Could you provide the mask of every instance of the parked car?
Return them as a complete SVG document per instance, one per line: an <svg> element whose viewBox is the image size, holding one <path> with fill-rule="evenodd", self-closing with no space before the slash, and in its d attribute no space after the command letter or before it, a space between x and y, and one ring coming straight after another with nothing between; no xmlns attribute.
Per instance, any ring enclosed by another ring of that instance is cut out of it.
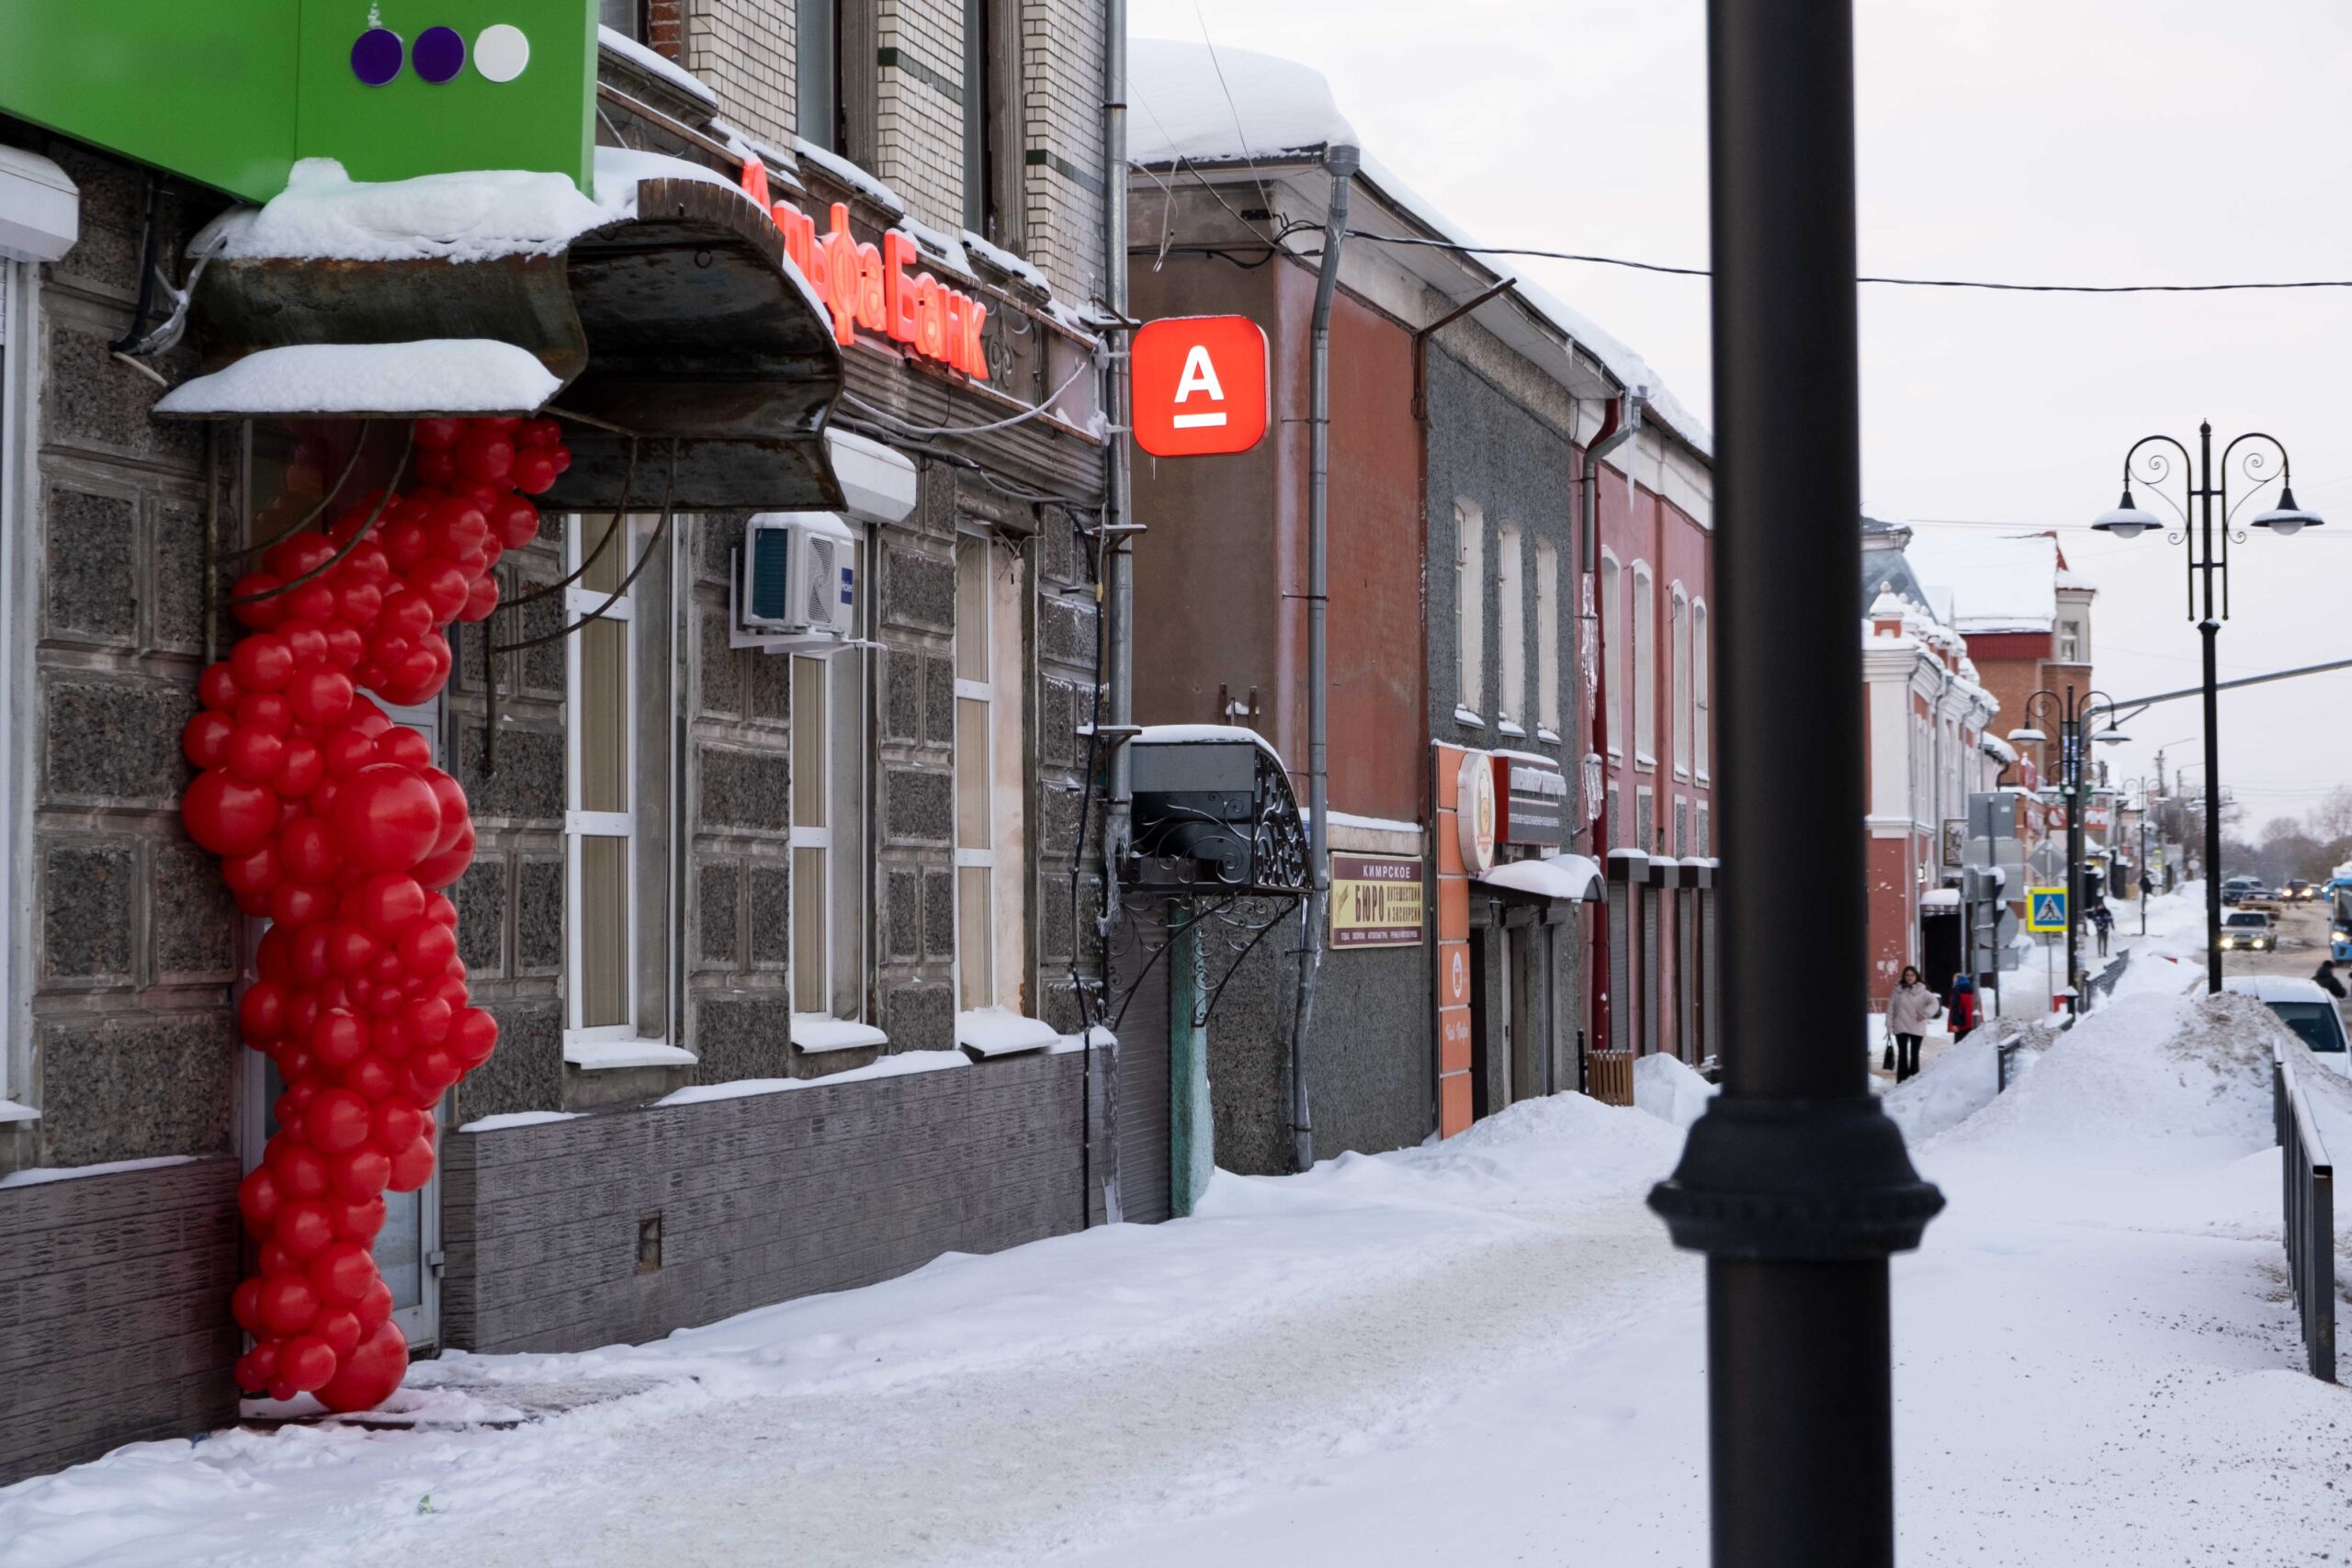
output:
<svg viewBox="0 0 2352 1568"><path fill-rule="evenodd" d="M2235 905L2248 890L2257 886L2254 878L2246 877L2233 877L2224 882L2222 891L2222 901L2226 905Z"/></svg>
<svg viewBox="0 0 2352 1568"><path fill-rule="evenodd" d="M2352 1049L2347 1049L2347 1034L2335 999L2311 978L2265 975L2231 976L2224 981L2224 989L2232 993L2251 996L2260 1000L2305 1043L2322 1065L2339 1074L2352 1076Z"/></svg>
<svg viewBox="0 0 2352 1568"><path fill-rule="evenodd" d="M2223 950L2256 951L2276 951L2277 936L2268 914L2241 908L2233 909L2223 916L2220 943Z"/></svg>

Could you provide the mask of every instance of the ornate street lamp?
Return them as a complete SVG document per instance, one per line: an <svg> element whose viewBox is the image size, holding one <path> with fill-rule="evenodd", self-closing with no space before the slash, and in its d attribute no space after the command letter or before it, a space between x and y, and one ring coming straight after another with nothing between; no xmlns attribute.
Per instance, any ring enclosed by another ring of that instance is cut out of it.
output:
<svg viewBox="0 0 2352 1568"><path fill-rule="evenodd" d="M2232 530L2235 511L2228 500L2232 458L2243 443L2256 442L2238 461L2238 472L2250 487L2240 506L2267 483L2274 453L2281 486L2274 505L2250 519L2252 525L2287 537L2324 521L2298 504L2291 490L2290 462L2282 443L2264 432L2247 432L2230 440L2215 463L2211 422L2199 423L2199 454L2194 461L2184 445L2168 435L2152 434L2134 443L2123 459L2124 486L2120 505L2096 519L2092 527L2126 540L2165 525L2155 514L2138 506L2131 489L2136 461L2143 483L2173 510L2182 525L2167 533L2168 542L2187 545L2188 614L2201 633L2205 769L2206 773L2205 856L2209 992L2219 993L2222 983L2217 641L2221 622L2228 618L2228 547L2233 542L2244 543L2248 536ZM2183 505L2158 488L2171 476L2173 462L2165 446L2179 454Z"/></svg>
<svg viewBox="0 0 2352 1568"><path fill-rule="evenodd" d="M2086 739L2111 745L2129 739L2112 720L2113 699L2095 690L2080 694L2069 683L2062 694L2047 689L2035 691L2025 702L2022 716L2031 724L2039 715L2056 718L2061 740L2057 787L2067 807L2065 876L2068 892L2066 946L2068 985L2075 996L2069 1010L2083 1011L2086 990L2078 963L2083 884L2084 836L2090 772ZM2013 743L2022 736L2039 743L2046 739L2041 728L2030 728L2010 732ZM2101 712L2110 715L2108 728L2092 733L2089 728L2093 714Z"/></svg>

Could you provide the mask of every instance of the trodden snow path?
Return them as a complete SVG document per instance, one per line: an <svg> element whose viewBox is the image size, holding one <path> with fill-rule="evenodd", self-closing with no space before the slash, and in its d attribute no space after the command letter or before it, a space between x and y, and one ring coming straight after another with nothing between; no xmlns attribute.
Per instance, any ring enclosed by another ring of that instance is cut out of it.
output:
<svg viewBox="0 0 2352 1568"><path fill-rule="evenodd" d="M649 1347L557 1357L454 1358L418 1368L413 1432L309 1427L132 1446L97 1463L0 1492L0 1565L272 1563L1701 1563L1707 1549L1702 1266L1670 1250L1639 1199L1677 1154L1680 1132L1659 1118L1566 1097L1519 1107L1451 1143L1270 1181L1218 1177L1204 1217L1159 1227L1114 1227L982 1258L954 1258L885 1286L775 1307ZM2352 1559L2352 1402L2303 1375L2284 1292L2267 1120L2267 1018L2250 1003L2129 996L2050 1048L2000 1102L1974 1111L1939 1064L1889 1101L1932 1097L1949 1128L1917 1152L1952 1201L1921 1252L1894 1265L1899 1531L1905 1563L2343 1562Z"/></svg>

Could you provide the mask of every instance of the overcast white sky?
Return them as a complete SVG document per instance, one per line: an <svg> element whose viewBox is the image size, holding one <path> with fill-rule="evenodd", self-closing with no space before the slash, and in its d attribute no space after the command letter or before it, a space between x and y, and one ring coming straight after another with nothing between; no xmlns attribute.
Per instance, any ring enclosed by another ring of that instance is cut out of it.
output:
<svg viewBox="0 0 2352 1568"><path fill-rule="evenodd" d="M2329 0L1859 0L1860 249L1863 272L2078 283L2352 277L2352 141L2344 107L2352 73L2352 6ZM2333 524L2286 541L2258 534L2233 554L2233 615L2221 637L2223 677L2352 656L2351 290L2212 296L2024 296L1872 288L1861 294L1865 505L1883 517L2059 528L2070 562L2099 584L2093 648L2100 684L2120 698L2196 683L2199 638L2184 610L2182 550L2153 535L2121 545L2084 526L2116 500L2123 450L2143 434L2265 429L2288 444L2301 501ZM1282 54L1319 67L1370 151L1478 238L1689 265L1707 259L1703 20L1701 0L1456 0L1439 7L1391 0L1132 0L1133 32ZM2352 779L2352 670L2222 696L2222 772L2254 829ZM1529 259L1509 262L1638 348L1695 411L1710 407L1706 284ZM2199 708L2192 700L2152 708L2109 755L2119 778L2145 773L2165 741L2167 771L2202 756Z"/></svg>

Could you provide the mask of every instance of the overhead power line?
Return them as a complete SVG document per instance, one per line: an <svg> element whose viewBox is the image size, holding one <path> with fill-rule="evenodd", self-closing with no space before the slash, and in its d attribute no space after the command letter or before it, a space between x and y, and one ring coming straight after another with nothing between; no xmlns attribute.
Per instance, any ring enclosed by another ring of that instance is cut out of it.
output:
<svg viewBox="0 0 2352 1568"><path fill-rule="evenodd" d="M2203 293L2352 288L2352 278L2211 283L2066 284L1874 276L1860 276L1857 283L1910 288L2064 294ZM1438 249L1470 254L1522 256L1589 264L1679 276L1708 277L1712 269L1656 263L1621 257L1528 247L1478 245L1441 239L1397 236L1350 230L1346 237L1379 243Z"/></svg>

